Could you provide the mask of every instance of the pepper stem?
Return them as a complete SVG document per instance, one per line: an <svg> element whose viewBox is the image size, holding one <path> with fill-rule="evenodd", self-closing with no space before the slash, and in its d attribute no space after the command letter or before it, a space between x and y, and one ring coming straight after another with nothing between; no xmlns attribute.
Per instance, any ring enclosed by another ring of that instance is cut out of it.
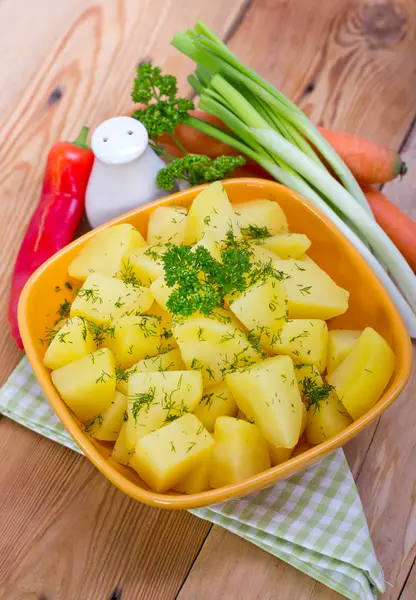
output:
<svg viewBox="0 0 416 600"><path fill-rule="evenodd" d="M87 143L87 138L89 131L89 127L85 126L83 126L79 134L76 139L72 142L72 144L87 150L89 149L89 147Z"/></svg>

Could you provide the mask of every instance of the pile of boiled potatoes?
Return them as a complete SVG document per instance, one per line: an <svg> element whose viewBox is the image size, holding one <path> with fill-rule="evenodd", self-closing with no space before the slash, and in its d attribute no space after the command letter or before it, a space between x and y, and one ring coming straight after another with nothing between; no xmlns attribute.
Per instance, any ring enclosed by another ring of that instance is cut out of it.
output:
<svg viewBox="0 0 416 600"><path fill-rule="evenodd" d="M362 331L328 330L326 321L347 311L349 292L341 288L307 254L311 242L305 234L289 232L285 215L277 202L262 199L232 206L221 184L213 183L196 196L188 212L183 208L171 206L157 207L150 215L146 239L130 224L119 224L96 233L69 266L68 275L80 285L70 306L69 315L55 325L43 360L59 393L91 437L114 444L110 460L132 467L154 492L194 493L242 481L334 436L366 412L378 401L394 370L395 356L387 342L371 327ZM230 227L237 239L251 227L267 229L267 237L252 241L252 257L259 264L270 263L285 276L281 281L272 277L253 284L208 315L194 314L185 318L170 313L166 305L173 288L166 286L162 256L169 244L205 247L217 260L221 259L220 249ZM255 332L257 343L251 343Z"/></svg>

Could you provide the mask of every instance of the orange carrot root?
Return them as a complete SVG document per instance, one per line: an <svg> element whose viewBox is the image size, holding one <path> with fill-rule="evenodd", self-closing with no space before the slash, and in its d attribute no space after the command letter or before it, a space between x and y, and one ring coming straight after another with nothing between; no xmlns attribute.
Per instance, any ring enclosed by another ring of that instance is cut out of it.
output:
<svg viewBox="0 0 416 600"><path fill-rule="evenodd" d="M366 197L374 214L376 221L397 247L406 259L413 270L416 272L416 222L393 203L380 191L370 186L364 187Z"/></svg>
<svg viewBox="0 0 416 600"><path fill-rule="evenodd" d="M406 163L402 161L400 155L392 150L366 139L351 134L334 132L323 128L319 128L320 132L341 157L350 169L358 181L365 184L385 183L393 179L398 176L403 176L407 171L407 167Z"/></svg>

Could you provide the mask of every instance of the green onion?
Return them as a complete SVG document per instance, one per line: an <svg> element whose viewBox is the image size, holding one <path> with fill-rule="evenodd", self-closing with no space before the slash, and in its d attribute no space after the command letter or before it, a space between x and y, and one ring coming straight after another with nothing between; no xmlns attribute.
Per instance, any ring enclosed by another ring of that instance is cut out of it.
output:
<svg viewBox="0 0 416 600"><path fill-rule="evenodd" d="M256 162L282 183L288 186L319 207L351 241L374 270L396 303L412 335L416 334L416 278L406 261L388 237L375 221L361 188L343 161L297 106L273 86L239 60L215 34L203 22L198 22L194 29L175 36L173 45L197 63L195 75L190 77L190 83L200 96L199 107L222 120L233 134L193 117L188 117L187 124L237 149ZM407 302L366 244L368 244L399 284ZM335 179L316 154L315 148L331 167L341 181Z"/></svg>

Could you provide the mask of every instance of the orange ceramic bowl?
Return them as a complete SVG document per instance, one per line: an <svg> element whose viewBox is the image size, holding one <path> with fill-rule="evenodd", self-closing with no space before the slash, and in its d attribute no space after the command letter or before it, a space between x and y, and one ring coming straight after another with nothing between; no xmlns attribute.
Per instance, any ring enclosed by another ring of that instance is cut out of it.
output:
<svg viewBox="0 0 416 600"><path fill-rule="evenodd" d="M389 296L373 272L351 244L319 210L288 188L270 181L246 178L225 181L224 185L232 203L239 203L257 199L269 199L278 202L287 216L290 229L307 235L313 241L309 254L338 284L350 291L350 303L347 313L330 321L330 328L362 329L366 326L373 326L391 345L396 355L396 370L382 396L372 409L336 436L314 447L310 447L288 461L239 483L197 494L188 495L172 493L161 494L152 492L134 471L111 460L111 445L91 439L84 431L80 423L60 397L52 383L49 370L42 363L45 348L39 340L44 337L46 328L53 326L59 304L71 294L65 287L68 265L87 242L100 230L119 223L127 222L133 224L145 235L149 217L152 211L159 206L180 205L188 207L203 186L185 190L133 211L85 235L59 252L37 270L25 286L19 302L19 327L28 358L47 398L71 436L94 465L116 486L134 499L153 506L172 509L186 509L204 506L244 495L266 487L299 471L349 441L380 415L393 402L405 385L411 371L411 344L404 325Z"/></svg>

